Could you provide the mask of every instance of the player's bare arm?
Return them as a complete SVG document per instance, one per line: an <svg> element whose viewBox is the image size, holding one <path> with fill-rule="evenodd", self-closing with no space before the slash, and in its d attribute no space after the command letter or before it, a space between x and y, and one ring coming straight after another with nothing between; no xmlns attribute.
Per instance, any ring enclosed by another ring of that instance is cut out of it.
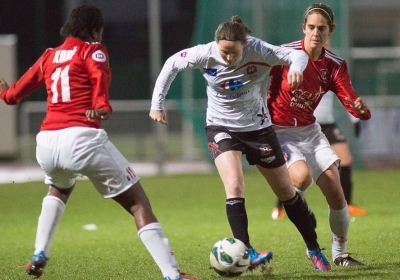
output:
<svg viewBox="0 0 400 280"><path fill-rule="evenodd" d="M151 108L149 115L152 120L159 122L165 125L169 125L168 124L166 120L166 114L165 110L152 110Z"/></svg>
<svg viewBox="0 0 400 280"><path fill-rule="evenodd" d="M9 87L6 81L2 78L0 78L0 92L4 90L5 89L9 88Z"/></svg>
<svg viewBox="0 0 400 280"><path fill-rule="evenodd" d="M109 119L111 115L108 111L100 109L95 109L91 110L87 110L86 113L86 117L90 120L98 119L103 120L107 120Z"/></svg>
<svg viewBox="0 0 400 280"><path fill-rule="evenodd" d="M369 110L369 109L366 103L359 97L353 102L350 98L347 97L346 99L347 103L351 106L353 110L357 112L358 114L362 115L366 114Z"/></svg>

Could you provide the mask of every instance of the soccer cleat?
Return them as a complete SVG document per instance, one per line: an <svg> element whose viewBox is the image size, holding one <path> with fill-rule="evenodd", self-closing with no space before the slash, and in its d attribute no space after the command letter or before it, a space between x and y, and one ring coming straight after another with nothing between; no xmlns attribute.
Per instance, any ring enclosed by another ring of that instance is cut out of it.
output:
<svg viewBox="0 0 400 280"><path fill-rule="evenodd" d="M364 265L363 263L358 261L351 257L350 258L350 253L344 253L346 254L342 254L339 258L338 256L334 261L335 266L360 266Z"/></svg>
<svg viewBox="0 0 400 280"><path fill-rule="evenodd" d="M43 250L37 254L34 255L30 261L25 267L25 270L28 275L35 276L38 278L43 274L43 268L46 266L48 259L45 255Z"/></svg>
<svg viewBox="0 0 400 280"><path fill-rule="evenodd" d="M274 207L272 211L272 215L271 215L273 220L278 220L283 219L285 218L285 214L284 209L278 207Z"/></svg>
<svg viewBox="0 0 400 280"><path fill-rule="evenodd" d="M307 250L307 255L309 259L313 262L314 266L315 269L319 271L327 271L331 270L331 267L328 261L321 251L321 249L316 249L312 250Z"/></svg>
<svg viewBox="0 0 400 280"><path fill-rule="evenodd" d="M349 204L348 207L348 211L351 216L362 216L367 214L367 211L364 209L360 208L353 204Z"/></svg>
<svg viewBox="0 0 400 280"><path fill-rule="evenodd" d="M169 277L168 276L163 279L165 280L199 280L199 278L185 274L186 273L180 273L179 277L175 279L172 279Z"/></svg>
<svg viewBox="0 0 400 280"><path fill-rule="evenodd" d="M303 201L307 208L312 221L312 224L314 228L315 230L317 226L317 221L315 215L308 205L305 199Z"/></svg>
<svg viewBox="0 0 400 280"><path fill-rule="evenodd" d="M254 249L255 248L249 247L248 250L250 257L250 266L253 268L265 264L267 261L268 263L272 260L273 256L273 253L268 251L263 252L259 252Z"/></svg>

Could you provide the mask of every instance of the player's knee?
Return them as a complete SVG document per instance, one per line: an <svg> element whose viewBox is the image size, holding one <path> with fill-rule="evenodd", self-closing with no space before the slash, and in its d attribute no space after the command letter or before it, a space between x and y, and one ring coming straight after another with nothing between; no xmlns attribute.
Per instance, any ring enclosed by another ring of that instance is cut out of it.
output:
<svg viewBox="0 0 400 280"><path fill-rule="evenodd" d="M304 191L306 190L312 185L313 181L311 174L305 174L302 176L297 176L294 178L292 178L292 181L295 187L302 191Z"/></svg>

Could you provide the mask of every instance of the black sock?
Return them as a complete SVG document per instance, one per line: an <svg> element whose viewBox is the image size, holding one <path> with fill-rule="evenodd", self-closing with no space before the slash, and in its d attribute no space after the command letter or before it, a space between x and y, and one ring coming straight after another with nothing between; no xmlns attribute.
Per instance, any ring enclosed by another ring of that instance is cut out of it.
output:
<svg viewBox="0 0 400 280"><path fill-rule="evenodd" d="M340 177L340 181L342 186L345 198L348 204L351 204L352 187L351 172L351 166L341 166L339 170Z"/></svg>
<svg viewBox="0 0 400 280"><path fill-rule="evenodd" d="M234 238L241 240L247 247L250 247L250 244L248 230L248 220L246 211L245 206L245 198L231 198L226 200L226 211L228 219Z"/></svg>
<svg viewBox="0 0 400 280"><path fill-rule="evenodd" d="M281 209L283 209L283 203L278 199L277 199L275 207Z"/></svg>
<svg viewBox="0 0 400 280"><path fill-rule="evenodd" d="M310 214L307 207L301 197L297 194L291 199L287 201L282 201L287 215L291 221L296 227L302 236L305 242L308 249L311 250L315 249L319 249L319 245L317 241L317 235L313 226Z"/></svg>

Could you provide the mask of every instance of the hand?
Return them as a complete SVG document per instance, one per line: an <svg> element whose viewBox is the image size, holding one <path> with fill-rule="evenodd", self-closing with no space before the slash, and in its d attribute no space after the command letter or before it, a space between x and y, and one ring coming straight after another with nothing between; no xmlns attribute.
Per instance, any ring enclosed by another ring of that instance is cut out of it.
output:
<svg viewBox="0 0 400 280"><path fill-rule="evenodd" d="M290 71L287 75L288 84L290 85L292 89L296 89L299 87L303 80L303 74L300 72L294 71Z"/></svg>
<svg viewBox="0 0 400 280"><path fill-rule="evenodd" d="M87 110L86 112L86 116L88 119L89 120L93 120L97 119L101 120L105 120L109 119L111 115L108 111L100 109L94 109L90 110Z"/></svg>
<svg viewBox="0 0 400 280"><path fill-rule="evenodd" d="M363 115L367 113L369 109L365 102L359 97L353 102L350 98L349 99L347 96L346 101L354 111L361 115Z"/></svg>
<svg viewBox="0 0 400 280"><path fill-rule="evenodd" d="M360 135L361 131L361 124L359 120L358 122L354 123L354 129L355 137L357 137L357 139Z"/></svg>
<svg viewBox="0 0 400 280"><path fill-rule="evenodd" d="M152 120L159 122L165 125L169 125L168 124L166 120L166 114L165 110L150 110L150 111L149 115Z"/></svg>
<svg viewBox="0 0 400 280"><path fill-rule="evenodd" d="M8 88L9 88L9 87L6 81L2 78L0 78L0 92Z"/></svg>

